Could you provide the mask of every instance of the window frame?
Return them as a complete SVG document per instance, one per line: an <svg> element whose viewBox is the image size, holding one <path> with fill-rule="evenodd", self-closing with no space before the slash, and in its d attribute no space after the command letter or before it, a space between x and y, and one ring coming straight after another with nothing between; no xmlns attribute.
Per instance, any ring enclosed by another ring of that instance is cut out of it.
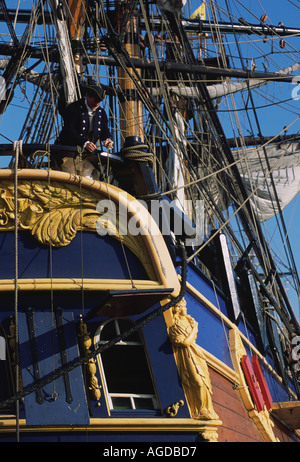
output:
<svg viewBox="0 0 300 462"><path fill-rule="evenodd" d="M106 378L106 374L102 359L101 352L97 356L100 373L101 376L106 399L109 410L114 412L131 411L142 411L149 412L158 411L160 407L159 401L152 370L142 332L138 329L137 333L139 338L139 342L125 339L118 342L113 346L120 346L124 347L129 346L140 346L144 349L145 358L147 362L147 366L152 383L153 394L134 393L115 393L109 391ZM126 321L131 324L134 325L133 321L127 318L112 318L114 319L109 319L100 324L95 333L94 342L96 348L108 342L113 339L101 340L101 333L108 323L114 323L115 335L120 335L121 331L120 332L119 320ZM118 408L114 407L113 398L125 398L129 400L131 407L125 408ZM152 409L147 408L143 409L139 408L136 401L139 399L149 399L152 403Z"/></svg>

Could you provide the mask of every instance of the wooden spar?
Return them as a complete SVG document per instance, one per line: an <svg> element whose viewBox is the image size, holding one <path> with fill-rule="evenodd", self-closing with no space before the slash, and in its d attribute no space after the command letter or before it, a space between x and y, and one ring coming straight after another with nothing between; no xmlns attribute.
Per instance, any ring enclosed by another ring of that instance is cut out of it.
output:
<svg viewBox="0 0 300 462"><path fill-rule="evenodd" d="M139 100L132 80L128 75L128 73L121 68L118 68L118 74L119 86L125 96L124 101L120 103L120 128L121 136L123 141L128 137L134 136L140 138L143 142L143 110L141 101ZM140 58L138 18L134 12L133 13L125 25L125 47L128 54L131 58ZM118 2L116 6L117 22L118 31L121 33L121 28L124 27L123 22L131 2ZM128 68L129 73L133 75L133 68ZM138 70L139 74L142 71Z"/></svg>
<svg viewBox="0 0 300 462"><path fill-rule="evenodd" d="M84 25L86 17L86 0L68 0L70 16L69 21L69 28L70 38L73 45L77 42L80 44L84 34ZM82 56L80 52L80 47L75 46L73 50L73 57L76 71L80 79L83 80L83 71Z"/></svg>
<svg viewBox="0 0 300 462"><path fill-rule="evenodd" d="M300 28L285 26L281 23L277 26L258 23L260 24L253 24L242 21L242 17L237 23L229 22L221 22L215 23L210 20L204 20L200 18L188 19L182 18L182 23L183 27L187 33L195 33L199 34L204 33L211 33L232 34L234 33L252 35L271 36L271 37L278 36L286 37L291 36L299 37ZM153 29L160 31L165 27L164 20L157 16L150 17L148 19L152 30ZM19 8L17 18L17 23L28 23L30 19L31 10ZM47 11L44 11L42 16L37 20L37 24L51 24L52 21L51 16ZM7 14L10 21L14 21L16 16L16 8L7 8ZM0 22L5 21L4 13L0 10ZM141 17L141 27L145 29L145 20ZM78 0L75 1L77 4Z"/></svg>

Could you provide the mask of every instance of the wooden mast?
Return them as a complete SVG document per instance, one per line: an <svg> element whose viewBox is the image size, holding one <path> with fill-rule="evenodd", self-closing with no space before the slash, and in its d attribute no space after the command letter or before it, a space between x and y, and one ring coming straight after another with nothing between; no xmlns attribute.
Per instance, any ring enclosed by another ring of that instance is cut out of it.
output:
<svg viewBox="0 0 300 462"><path fill-rule="evenodd" d="M119 86L125 96L124 101L120 103L120 128L122 141L129 137L138 137L143 141L143 110L141 101L139 99L132 80L124 70L119 67L118 74ZM125 42L125 48L131 58L140 58L139 32L138 17L137 12L133 10L125 25L125 34L124 38ZM119 33L121 33L124 20L127 16L128 8L129 10L131 1L120 1L118 0L116 5L117 21L117 29ZM133 75L133 69L129 67L129 73ZM140 70L136 71L140 73Z"/></svg>
<svg viewBox="0 0 300 462"><path fill-rule="evenodd" d="M69 0L69 10L70 14L69 23L69 30L71 42L73 46L73 57L76 71L80 80L83 81L83 69L81 47L81 42L83 38L85 28L84 27L86 16L86 0ZM78 46L75 45L78 44Z"/></svg>

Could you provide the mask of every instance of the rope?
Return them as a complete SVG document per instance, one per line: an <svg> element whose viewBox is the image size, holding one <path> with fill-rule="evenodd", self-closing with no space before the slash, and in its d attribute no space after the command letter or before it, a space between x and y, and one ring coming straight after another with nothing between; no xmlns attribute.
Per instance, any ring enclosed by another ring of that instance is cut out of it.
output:
<svg viewBox="0 0 300 462"><path fill-rule="evenodd" d="M179 295L166 304L162 306L149 315L144 318L125 332L117 336L113 339L100 346L89 354L70 363L64 368L63 368L44 379L40 380L25 390L16 394L12 397L0 402L0 408L4 408L37 390L45 386L65 374L86 363L91 359L95 359L102 352L109 349L117 343L128 337L138 330L142 328L152 320L162 315L167 310L173 307L184 297L186 290L187 262L187 255L184 247L181 245L182 254L181 269L182 267L181 278L181 287Z"/></svg>
<svg viewBox="0 0 300 462"><path fill-rule="evenodd" d="M126 254L126 250L122 239L120 240L122 251L124 258L127 270L130 278L132 289L136 290L136 286L134 285L134 281L132 275L128 259ZM106 191L110 201L112 201L108 186L109 182L109 158L108 156L107 164L106 175L106 179L105 183ZM101 163L100 157L98 154L99 162Z"/></svg>
<svg viewBox="0 0 300 462"><path fill-rule="evenodd" d="M192 186L202 182L213 177L217 177L221 173L227 170L229 170L236 165L245 161L252 155L252 151L248 153L237 159L231 163L202 177L184 184L184 185L165 191L161 194L168 195L178 191L182 189L186 189ZM260 146L261 149L271 144L276 141L276 140L281 134L285 132L286 128L277 134ZM289 128L300 119L299 115L294 121L287 126ZM158 195L154 192L153 194L149 194L145 197L149 198L149 197ZM258 189L256 188L254 192ZM286 153L286 149L284 153Z"/></svg>
<svg viewBox="0 0 300 462"><path fill-rule="evenodd" d="M244 201L235 211L211 237L196 251L188 259L188 263L196 257L211 240L232 220L234 216L238 214L238 213L258 190L260 187L266 180L271 174L272 172L277 166L286 153L287 149L286 149L273 165L273 166L262 179L257 185L255 189L248 196ZM300 119L298 117L296 120Z"/></svg>
<svg viewBox="0 0 300 462"><path fill-rule="evenodd" d="M18 167L19 157L22 152L22 140L20 141L15 141L13 146L14 152L15 161L14 176L14 207L15 211L14 216L14 229L15 261L15 278L14 282L15 290L14 289L15 295L14 309L15 321L15 333L16 337L15 358L15 369L16 391L18 395L20 379L19 347L19 340L18 317ZM16 439L19 443L19 399L15 400L16 406Z"/></svg>
<svg viewBox="0 0 300 462"><path fill-rule="evenodd" d="M132 160L142 162L149 162L153 165L154 159L153 161L153 157L154 157L152 153L145 152L144 149L147 149L147 145L143 144L132 146L126 147L121 149L120 154L123 157L127 160Z"/></svg>
<svg viewBox="0 0 300 462"><path fill-rule="evenodd" d="M52 363L53 371L55 371L55 364L54 341L55 337L54 326L54 303L53 280L53 250L51 234L51 229L52 223L51 212L52 208L51 201L51 180L50 173L51 169L50 167L51 163L50 150L49 146L48 155L48 182L49 200L48 204L49 210L49 255L50 277L50 299L52 327L52 334L51 338L52 342ZM52 398L56 396L57 394L55 386L55 381L53 381L53 391L51 395ZM46 149L45 153L48 151Z"/></svg>

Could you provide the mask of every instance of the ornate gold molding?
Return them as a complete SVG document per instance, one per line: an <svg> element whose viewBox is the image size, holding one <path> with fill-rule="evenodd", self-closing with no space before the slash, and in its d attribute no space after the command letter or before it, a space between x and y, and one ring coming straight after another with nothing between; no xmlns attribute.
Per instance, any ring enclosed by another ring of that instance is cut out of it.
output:
<svg viewBox="0 0 300 462"><path fill-rule="evenodd" d="M204 308L209 310L212 314L212 315L221 320L222 323L229 329L235 329L236 325L229 320L220 310L197 290L197 289L187 282L187 288L188 292L202 304ZM231 368L230 368L209 353L203 350L206 356L207 361L210 366L226 378L234 383L236 382L236 372ZM243 333L239 331L239 334L244 343L247 344L252 353L257 355L265 366L276 380L280 383L282 383L282 379L262 355ZM289 392L297 401L297 397L294 391L290 387Z"/></svg>
<svg viewBox="0 0 300 462"><path fill-rule="evenodd" d="M139 418L135 419L129 418L91 418L88 426L37 426L31 427L26 425L25 419L20 419L19 423L21 432L28 433L34 432L43 433L54 432L58 433L71 432L118 432L182 432L198 433L204 438L211 442L216 441L216 437L218 425L213 421L209 421L175 418L177 419L157 418ZM0 416L0 433L15 433L16 425L16 420L14 416Z"/></svg>
<svg viewBox="0 0 300 462"><path fill-rule="evenodd" d="M271 419L268 411L265 407L260 413L256 409L249 390L241 365L241 360L243 356L247 354L240 336L238 329L236 327L229 330L229 344L232 361L238 378L237 384L236 384L245 407L248 412L249 417L253 420L259 431L267 442L278 442L279 440L275 436L273 430L274 424Z"/></svg>

